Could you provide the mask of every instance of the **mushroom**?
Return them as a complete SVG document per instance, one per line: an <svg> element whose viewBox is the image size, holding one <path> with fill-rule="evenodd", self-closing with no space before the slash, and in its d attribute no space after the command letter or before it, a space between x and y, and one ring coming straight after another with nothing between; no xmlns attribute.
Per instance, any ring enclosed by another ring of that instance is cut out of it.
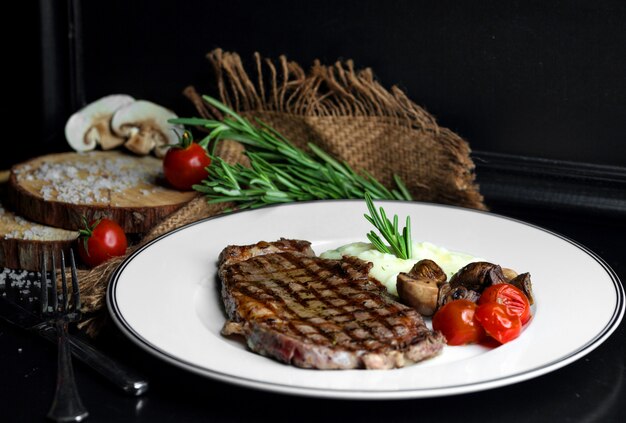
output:
<svg viewBox="0 0 626 423"><path fill-rule="evenodd" d="M434 280L438 286L446 282L447 277L444 271L433 260L424 259L415 264L409 273L409 274L418 279L423 279Z"/></svg>
<svg viewBox="0 0 626 423"><path fill-rule="evenodd" d="M178 117L175 113L163 107L151 102L143 100L138 100L119 109L114 113L111 122L112 130L118 135L126 138L125 147L136 154L145 155L154 150L157 157L163 157L170 145L178 143L178 136L174 129L182 129L181 125L171 125L168 120Z"/></svg>
<svg viewBox="0 0 626 423"><path fill-rule="evenodd" d="M451 301L463 299L468 300L473 302L477 302L480 297L480 294L473 290L467 288L463 286L459 286L452 288L449 283L441 287L437 303L439 307Z"/></svg>
<svg viewBox="0 0 626 423"><path fill-rule="evenodd" d="M513 279L518 276L518 274L515 270L508 268L502 268L502 271L506 281L509 282Z"/></svg>
<svg viewBox="0 0 626 423"><path fill-rule="evenodd" d="M111 117L115 111L133 102L134 98L130 96L122 94L117 94L104 97L86 106L75 113L68 119L65 128L65 135L68 142L73 149L80 152L92 150L96 148L97 144L100 144L103 150L111 149L123 144L124 139L112 133L110 129L110 123Z"/></svg>
<svg viewBox="0 0 626 423"><path fill-rule="evenodd" d="M507 282L503 273L502 268L498 265L486 262L474 262L467 265L454 274L450 280L450 284L451 288L462 286L470 290L480 293L489 286L496 284Z"/></svg>
<svg viewBox="0 0 626 423"><path fill-rule="evenodd" d="M398 274L396 285L399 297L406 304L416 309L421 314L425 316L429 316L433 315L437 307L439 291L439 286L445 283L446 276L442 269L432 260L421 260L415 264L411 270L407 273L402 272Z"/></svg>

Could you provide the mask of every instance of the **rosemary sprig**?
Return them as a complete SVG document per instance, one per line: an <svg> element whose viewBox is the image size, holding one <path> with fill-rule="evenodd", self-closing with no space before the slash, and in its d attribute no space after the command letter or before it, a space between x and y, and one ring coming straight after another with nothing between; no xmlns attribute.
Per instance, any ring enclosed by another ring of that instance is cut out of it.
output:
<svg viewBox="0 0 626 423"><path fill-rule="evenodd" d="M338 161L312 143L307 144L313 154L298 148L269 125L257 119L255 125L212 97L204 96L204 100L224 113L226 117L222 121L197 118L181 118L169 120L171 123L198 126L203 126L211 132L199 143L210 151L212 163L208 168L208 178L200 184L194 186L194 189L205 194L209 203L228 202L237 202L239 208L255 208L269 204L305 200L351 198L363 198L368 191L374 199L411 200L411 195L398 176L393 177L398 189L389 190L367 172L355 172L347 163ZM231 165L215 155L215 146L218 140L227 139L238 141L244 144L251 166Z"/></svg>
<svg viewBox="0 0 626 423"><path fill-rule="evenodd" d="M411 258L412 254L411 227L410 216L406 217L406 225L400 234L398 226L398 216L394 214L393 223L388 219L384 209L380 206L380 215L377 211L373 203L372 197L366 191L365 198L370 215L365 214L364 216L371 224L373 224L390 246L386 245L383 241L374 231L370 231L367 235L367 237L377 250L384 253L393 254L399 258L403 259L407 259Z"/></svg>

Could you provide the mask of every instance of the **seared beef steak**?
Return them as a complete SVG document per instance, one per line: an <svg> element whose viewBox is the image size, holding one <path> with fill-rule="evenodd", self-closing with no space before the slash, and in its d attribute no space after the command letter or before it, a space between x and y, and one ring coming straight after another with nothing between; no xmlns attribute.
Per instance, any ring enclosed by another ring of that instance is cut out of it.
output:
<svg viewBox="0 0 626 423"><path fill-rule="evenodd" d="M224 335L239 334L244 336L250 349L256 352L299 367L323 369L351 369L355 368L384 369L402 367L438 354L445 342L442 334L428 330L418 312L393 300L380 283L367 275L372 264L353 258L330 260L316 257L306 241L282 239L273 243L263 242L247 246L228 246L220 254L219 273L222 283L222 296L229 319L222 330Z"/></svg>

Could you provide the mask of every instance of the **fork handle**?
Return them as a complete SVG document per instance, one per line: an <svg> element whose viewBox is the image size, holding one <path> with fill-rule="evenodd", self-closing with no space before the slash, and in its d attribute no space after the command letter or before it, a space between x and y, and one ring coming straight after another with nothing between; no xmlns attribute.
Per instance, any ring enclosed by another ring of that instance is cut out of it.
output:
<svg viewBox="0 0 626 423"><path fill-rule="evenodd" d="M50 410L47 417L57 422L79 422L86 418L89 413L83 405L78 392L74 376L71 358L71 348L69 342L67 330L67 323L60 319L56 320L56 329L59 334L58 339L58 363L57 384L54 399Z"/></svg>
<svg viewBox="0 0 626 423"><path fill-rule="evenodd" d="M127 393L134 396L139 396L147 391L149 385L147 380L137 374L133 371L107 355L96 349L87 342L78 337L69 334L68 338L71 345L71 351L74 357L86 364ZM39 328L39 333L45 338L53 342L57 340L56 331L53 326L47 325Z"/></svg>

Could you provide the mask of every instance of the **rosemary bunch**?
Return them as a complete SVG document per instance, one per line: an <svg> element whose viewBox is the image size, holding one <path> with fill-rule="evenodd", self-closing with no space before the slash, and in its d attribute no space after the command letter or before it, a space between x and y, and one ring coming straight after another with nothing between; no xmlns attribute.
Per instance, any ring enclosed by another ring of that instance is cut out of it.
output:
<svg viewBox="0 0 626 423"><path fill-rule="evenodd" d="M398 176L393 176L398 189L389 190L366 171L356 172L346 162L339 162L314 144L307 144L312 154L298 148L274 129L260 120L256 119L257 127L218 100L205 95L203 99L226 115L222 121L197 118L180 118L169 120L175 124L202 126L211 131L199 144L206 148L212 146L210 154L213 163L208 167L208 178L198 185L194 185L194 189L205 194L209 203L236 202L239 208L254 208L270 204L307 200L351 198L364 198L366 191L375 199L411 200L411 195ZM251 167L229 164L214 154L216 143L223 138L238 141L246 146L246 154L250 161Z"/></svg>

